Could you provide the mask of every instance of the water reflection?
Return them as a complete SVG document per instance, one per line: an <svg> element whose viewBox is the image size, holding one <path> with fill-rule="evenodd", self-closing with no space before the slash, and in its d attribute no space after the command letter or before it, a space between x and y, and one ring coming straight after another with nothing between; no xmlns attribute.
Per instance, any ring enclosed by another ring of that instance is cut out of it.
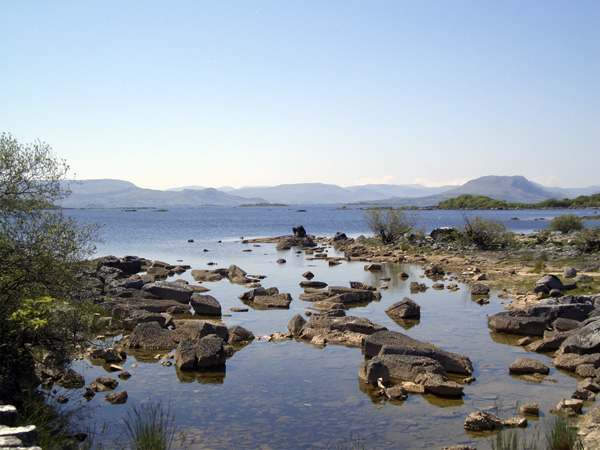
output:
<svg viewBox="0 0 600 450"><path fill-rule="evenodd" d="M224 365L217 368L211 368L210 370L200 371L182 371L175 367L175 370L178 380L183 383L192 383L197 382L201 384L223 384L226 376L226 366Z"/></svg>

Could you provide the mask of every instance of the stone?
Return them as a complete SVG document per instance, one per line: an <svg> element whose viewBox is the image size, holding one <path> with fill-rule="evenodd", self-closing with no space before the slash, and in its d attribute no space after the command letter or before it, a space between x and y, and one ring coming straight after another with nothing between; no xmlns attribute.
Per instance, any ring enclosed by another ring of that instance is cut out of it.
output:
<svg viewBox="0 0 600 450"><path fill-rule="evenodd" d="M472 363L468 357L460 354L445 351L433 344L423 341L419 341L399 332L386 330L384 331L377 331L366 338L363 348L366 357L387 354L401 354L419 356L424 356L438 361L442 366L446 372L454 373L464 375L470 375L474 372Z"/></svg>
<svg viewBox="0 0 600 450"><path fill-rule="evenodd" d="M558 369L574 372L578 369L577 368L583 365L590 364L597 368L600 367L600 354L581 355L572 353L564 353L562 354L558 354L552 362L553 365Z"/></svg>
<svg viewBox="0 0 600 450"><path fill-rule="evenodd" d="M578 399L563 399L556 407L557 412L561 412L570 415L576 415L581 414L584 402Z"/></svg>
<svg viewBox="0 0 600 450"><path fill-rule="evenodd" d="M577 270L573 267L566 267L563 274L564 278L575 278L577 275Z"/></svg>
<svg viewBox="0 0 600 450"><path fill-rule="evenodd" d="M471 295L476 296L481 295L485 295L489 294L490 290L491 289L487 286L483 284L479 283L476 283L471 285L470 290L471 288Z"/></svg>
<svg viewBox="0 0 600 450"><path fill-rule="evenodd" d="M196 367L200 368L221 366L221 365L225 364L226 357L223 344L223 339L215 335L210 335L203 338L198 341L195 348L196 354Z"/></svg>
<svg viewBox="0 0 600 450"><path fill-rule="evenodd" d="M17 410L14 406L10 405L0 405L0 425L8 426L11 427L15 427L17 423Z"/></svg>
<svg viewBox="0 0 600 450"><path fill-rule="evenodd" d="M578 399L586 401L594 401L596 397L594 393L586 389L583 389L578 387L574 392L571 397L573 399Z"/></svg>
<svg viewBox="0 0 600 450"><path fill-rule="evenodd" d="M600 320L595 320L580 328L565 340L557 352L561 353L589 354L600 352Z"/></svg>
<svg viewBox="0 0 600 450"><path fill-rule="evenodd" d="M415 381L418 376L423 373L427 373L436 374L444 376L447 374L439 362L431 358L422 356L389 354L384 354L375 358L388 368L389 377L403 381Z"/></svg>
<svg viewBox="0 0 600 450"><path fill-rule="evenodd" d="M227 271L227 277L232 283L239 284L246 284L252 281L251 279L247 277L247 273L236 265L231 265Z"/></svg>
<svg viewBox="0 0 600 450"><path fill-rule="evenodd" d="M534 286L534 292L536 293L549 294L551 290L556 289L562 291L563 289L563 284L557 276L550 274L544 274L541 278L537 280Z"/></svg>
<svg viewBox="0 0 600 450"><path fill-rule="evenodd" d="M313 278L314 278L314 274L310 271L308 271L304 273L303 272L302 276L307 279L310 280Z"/></svg>
<svg viewBox="0 0 600 450"><path fill-rule="evenodd" d="M149 322L136 325L131 334L124 337L121 341L121 345L126 348L152 349L155 350L170 350L176 347L176 336L173 331L164 329L157 322Z"/></svg>
<svg viewBox="0 0 600 450"><path fill-rule="evenodd" d="M526 428L528 423L527 419L522 417L513 417L502 421L502 425L505 427L510 428L516 428L514 427L522 428Z"/></svg>
<svg viewBox="0 0 600 450"><path fill-rule="evenodd" d="M190 304L194 310L195 314L199 315L214 316L221 316L222 312L221 305L213 296L194 293L190 299Z"/></svg>
<svg viewBox="0 0 600 450"><path fill-rule="evenodd" d="M463 390L464 390L463 386L453 381L448 380L444 375L429 373L421 373L416 377L415 382L423 386L426 393L430 393L442 397L460 397L464 394Z"/></svg>
<svg viewBox="0 0 600 450"><path fill-rule="evenodd" d="M482 411L478 411L470 413L465 420L464 425L465 430L475 432L489 431L493 431L497 429L502 427L502 423L500 419L496 416L488 412Z"/></svg>
<svg viewBox="0 0 600 450"><path fill-rule="evenodd" d="M528 374L541 374L545 375L549 374L550 370L548 366L541 362L532 358L517 358L509 367L509 373L517 375Z"/></svg>
<svg viewBox="0 0 600 450"><path fill-rule="evenodd" d="M295 237L297 237L302 238L307 236L307 234L305 228L301 225L291 228Z"/></svg>
<svg viewBox="0 0 600 450"><path fill-rule="evenodd" d="M522 335L537 336L543 336L545 330L547 325L547 321L540 317L529 316L522 311L503 311L488 317L488 326L496 331Z"/></svg>
<svg viewBox="0 0 600 450"><path fill-rule="evenodd" d="M195 346L192 341L183 341L178 344L175 354L175 363L176 367L180 370L192 370L195 368L197 359L196 358Z"/></svg>
<svg viewBox="0 0 600 450"><path fill-rule="evenodd" d="M321 289L327 287L328 284L324 282L318 281L306 280L308 281L304 281L300 282L300 286L304 289L310 288L317 289Z"/></svg>
<svg viewBox="0 0 600 450"><path fill-rule="evenodd" d="M295 336L299 335L302 329L306 324L307 322L300 314L296 314L290 321L287 327L288 331L291 333Z"/></svg>
<svg viewBox="0 0 600 450"><path fill-rule="evenodd" d="M75 389L84 387L85 382L85 378L81 375L76 372L70 368L61 374L61 376L57 379L56 384L67 389Z"/></svg>
<svg viewBox="0 0 600 450"><path fill-rule="evenodd" d="M28 426L14 427L0 427L0 439L5 438L12 438L7 440L16 444L15 450L34 447L35 448L39 448L39 439L37 429L33 424ZM3 444L2 448L5 448Z"/></svg>
<svg viewBox="0 0 600 450"><path fill-rule="evenodd" d="M110 393L106 395L104 399L110 403L113 404L123 404L127 402L128 396L127 392L125 390L115 393Z"/></svg>
<svg viewBox="0 0 600 450"><path fill-rule="evenodd" d="M90 384L91 389L95 392L111 391L115 389L118 385L117 381L111 378L107 377L100 377Z"/></svg>
<svg viewBox="0 0 600 450"><path fill-rule="evenodd" d="M187 320L183 319L174 321L174 339L180 342L186 340L190 340L194 342L208 335L215 334L224 340L228 340L228 331L226 326L222 324L209 321L195 320Z"/></svg>
<svg viewBox="0 0 600 450"><path fill-rule="evenodd" d="M519 408L519 414L523 415L538 416L539 416L539 412L540 408L538 404L536 403L529 403L527 404L521 405Z"/></svg>
<svg viewBox="0 0 600 450"><path fill-rule="evenodd" d="M360 379L369 384L377 385L379 379L383 383L388 383L390 378L389 369L377 356L360 364L359 369L358 375Z"/></svg>
<svg viewBox="0 0 600 450"><path fill-rule="evenodd" d="M227 342L230 344L237 344L249 342L253 341L255 338L254 334L250 331L238 325L235 325L229 329L228 334L228 338Z"/></svg>
<svg viewBox="0 0 600 450"><path fill-rule="evenodd" d="M164 281L159 281L147 284L142 287L142 291L149 292L157 296L161 299L172 300L185 304L189 303L190 299L194 292L193 288L187 285L181 283Z"/></svg>
<svg viewBox="0 0 600 450"><path fill-rule="evenodd" d="M393 319L420 319L420 305L419 305L408 297L405 297L404 299L388 307L385 311L388 316Z"/></svg>
<svg viewBox="0 0 600 450"><path fill-rule="evenodd" d="M382 270L382 265L378 263L369 263L371 264L367 264L364 268L364 270L369 271L378 271Z"/></svg>

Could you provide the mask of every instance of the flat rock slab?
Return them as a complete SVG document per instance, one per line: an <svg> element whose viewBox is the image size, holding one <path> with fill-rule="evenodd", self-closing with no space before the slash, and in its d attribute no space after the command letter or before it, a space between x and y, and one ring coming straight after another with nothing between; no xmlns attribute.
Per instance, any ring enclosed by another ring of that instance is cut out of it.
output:
<svg viewBox="0 0 600 450"><path fill-rule="evenodd" d="M549 374L550 370L548 366L541 362L532 358L519 358L509 366L509 373L517 375L526 374L541 374L545 375Z"/></svg>
<svg viewBox="0 0 600 450"><path fill-rule="evenodd" d="M423 341L419 341L399 332L391 331L377 331L369 336L365 341L364 348L365 357L372 357L377 355L390 354L401 354L408 355L423 356L434 359L440 363L446 372L455 373L463 375L471 375L473 372L473 364L467 356L442 350L436 345Z"/></svg>
<svg viewBox="0 0 600 450"><path fill-rule="evenodd" d="M189 287L187 284L175 282L161 281L147 284L143 286L142 290L153 294L164 300L174 300L183 304L189 303L190 299L194 292L193 288Z"/></svg>
<svg viewBox="0 0 600 450"><path fill-rule="evenodd" d="M595 320L576 331L565 340L559 349L559 353L591 354L600 352L600 320Z"/></svg>
<svg viewBox="0 0 600 450"><path fill-rule="evenodd" d="M522 335L537 336L543 336L545 329L548 324L547 320L541 317L530 316L521 311L507 311L501 312L488 317L488 326L492 329L496 331Z"/></svg>

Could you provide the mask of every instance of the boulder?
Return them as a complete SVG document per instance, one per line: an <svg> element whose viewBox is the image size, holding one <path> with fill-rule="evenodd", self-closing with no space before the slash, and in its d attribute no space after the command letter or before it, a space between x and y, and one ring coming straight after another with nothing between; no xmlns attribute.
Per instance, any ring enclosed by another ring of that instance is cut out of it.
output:
<svg viewBox="0 0 600 450"><path fill-rule="evenodd" d="M292 230L295 237L302 238L307 236L307 234L303 226L301 225L297 226L294 226Z"/></svg>
<svg viewBox="0 0 600 450"><path fill-rule="evenodd" d="M369 263L371 264L367 264L364 268L364 270L369 271L381 271L382 269L382 265L378 263Z"/></svg>
<svg viewBox="0 0 600 450"><path fill-rule="evenodd" d="M222 366L226 360L226 353L224 347L224 340L215 335L210 335L200 339L195 343L188 341L183 341L178 344L175 356L175 366L181 370L190 370Z"/></svg>
<svg viewBox="0 0 600 450"><path fill-rule="evenodd" d="M118 258L112 255L110 256L102 257L97 260L99 267L106 267L115 268L121 271L124 276L127 276L141 272L144 266L145 260L135 256L126 256L122 258Z"/></svg>
<svg viewBox="0 0 600 450"><path fill-rule="evenodd" d="M246 284L252 281L251 279L247 277L247 273L237 266L232 264L227 271L227 277L230 282L237 284Z"/></svg>
<svg viewBox="0 0 600 450"><path fill-rule="evenodd" d="M336 232L332 239L333 243L334 242L344 241L348 239L347 235L344 233L340 232Z"/></svg>
<svg viewBox="0 0 600 450"><path fill-rule="evenodd" d="M200 282L216 282L228 277L228 273L227 269L219 268L220 269L208 270L192 270L191 274L195 281Z"/></svg>
<svg viewBox="0 0 600 450"><path fill-rule="evenodd" d="M519 407L519 414L524 415L539 416L539 412L540 408L538 404L536 403L529 403L523 405Z"/></svg>
<svg viewBox="0 0 600 450"><path fill-rule="evenodd" d="M363 349L366 357L388 354L423 356L433 359L439 362L446 372L455 373L463 375L470 375L474 372L472 363L468 357L463 355L442 350L436 345L423 341L419 341L399 332L393 331L377 331L369 336L365 341Z"/></svg>
<svg viewBox="0 0 600 450"><path fill-rule="evenodd" d="M425 388L425 393L430 393L442 397L460 397L464 394L463 390L464 390L463 386L453 381L448 380L446 376L427 372L419 374L415 380L416 383L421 385Z"/></svg>
<svg viewBox="0 0 600 450"><path fill-rule="evenodd" d="M335 297L340 302L344 304L377 301L381 300L381 293L368 289L354 289L350 287L336 286L332 286L327 289L329 297Z"/></svg>
<svg viewBox="0 0 600 450"><path fill-rule="evenodd" d="M496 331L522 335L537 336L543 336L545 330L547 325L547 321L544 318L527 315L524 311L503 311L488 317L488 326Z"/></svg>
<svg viewBox="0 0 600 450"><path fill-rule="evenodd" d="M18 450L24 450L28 448L31 450L35 450L40 449L38 432L36 426L32 425L27 426L13 427L8 427L0 426L0 442L5 439L7 447L1 444L3 448Z"/></svg>
<svg viewBox="0 0 600 450"><path fill-rule="evenodd" d="M590 364L597 368L600 367L600 354L596 353L587 355L583 355L571 353L564 353L562 354L558 354L552 362L553 365L558 369L574 372L576 371L578 367Z"/></svg>
<svg viewBox="0 0 600 450"><path fill-rule="evenodd" d="M403 381L415 381L419 374L426 373L436 374L446 376L446 372L438 361L427 357L421 356L393 354L384 354L376 358L387 367L390 377Z"/></svg>
<svg viewBox="0 0 600 450"><path fill-rule="evenodd" d="M573 267L566 267L564 270L564 275L563 273L564 278L575 278L577 275L577 270Z"/></svg>
<svg viewBox="0 0 600 450"><path fill-rule="evenodd" d="M388 307L385 311L388 316L394 320L397 319L420 319L420 306L415 302L407 297L404 298L404 299Z"/></svg>
<svg viewBox="0 0 600 450"><path fill-rule="evenodd" d="M177 342L180 342L186 340L196 341L204 337L213 334L226 341L228 337L228 331L225 325L208 321L198 320L187 320L183 319L173 321L175 329L173 330L174 338Z"/></svg>
<svg viewBox="0 0 600 450"><path fill-rule="evenodd" d="M471 285L471 295L477 296L480 295L485 295L489 294L490 290L491 289L487 286L483 284L477 283Z"/></svg>
<svg viewBox="0 0 600 450"><path fill-rule="evenodd" d="M388 367L377 357L375 357L360 364L358 377L366 383L376 385L379 379L383 383L388 383L390 378Z"/></svg>
<svg viewBox="0 0 600 450"><path fill-rule="evenodd" d="M230 344L239 344L249 342L254 340L255 338L254 334L250 331L238 325L235 325L229 329L227 342Z"/></svg>
<svg viewBox="0 0 600 450"><path fill-rule="evenodd" d="M319 281L305 280L307 281L301 281L299 286L305 289L309 288L314 289L322 289L326 287L327 287L327 283Z"/></svg>
<svg viewBox="0 0 600 450"><path fill-rule="evenodd" d="M157 296L161 299L172 300L185 304L189 302L194 292L193 288L192 288L187 285L182 283L163 281L159 281L150 283L143 286L142 290L153 294Z"/></svg>
<svg viewBox="0 0 600 450"><path fill-rule="evenodd" d="M558 351L559 354L565 353L586 354L600 353L600 320L591 320L591 321L571 334L562 344Z"/></svg>
<svg viewBox="0 0 600 450"><path fill-rule="evenodd" d="M98 377L95 381L90 384L91 389L95 392L111 391L115 389L118 385L117 381L111 378L107 377Z"/></svg>
<svg viewBox="0 0 600 450"><path fill-rule="evenodd" d="M536 294L540 293L545 294L549 294L551 290L555 289L561 291L563 290L563 284L557 276L550 274L544 274L541 278L537 280L534 286L534 291Z"/></svg>
<svg viewBox="0 0 600 450"><path fill-rule="evenodd" d="M557 405L556 410L557 412L572 416L577 415L582 413L582 409L583 407L584 401L579 399L564 399Z"/></svg>
<svg viewBox="0 0 600 450"><path fill-rule="evenodd" d="M470 414L466 419L464 424L464 428L468 431L476 432L489 431L493 431L499 428L502 428L502 422L497 416L485 411L477 411Z"/></svg>
<svg viewBox="0 0 600 450"><path fill-rule="evenodd" d="M105 400L112 404L123 404L127 402L128 396L127 392L124 390L117 393L112 393L108 394L105 396Z"/></svg>
<svg viewBox="0 0 600 450"><path fill-rule="evenodd" d="M289 293L279 293L281 294L255 296L252 301L253 305L259 309L266 308L266 309L273 308L281 308L285 309L289 308L292 298Z"/></svg>
<svg viewBox="0 0 600 450"><path fill-rule="evenodd" d="M575 320L580 322L586 320L595 309L593 302L589 296L570 296L561 296L557 298L551 298L542 300L527 309L526 314L531 316L540 317L546 320L548 324L559 318Z"/></svg>
<svg viewBox="0 0 600 450"><path fill-rule="evenodd" d="M194 310L195 314L199 315L216 316L221 316L222 311L220 303L213 297L209 295L205 295L194 293L190 299L190 304Z"/></svg>
<svg viewBox="0 0 600 450"><path fill-rule="evenodd" d="M150 322L146 323L141 323L136 326L130 335L126 336L122 339L120 344L126 348L148 349L157 350L170 350L176 347L176 337L173 331L164 329L156 322Z"/></svg>
<svg viewBox="0 0 600 450"><path fill-rule="evenodd" d="M291 333L295 336L299 335L302 329L306 324L307 323L305 319L299 314L296 314L291 320L288 325L287 328L290 333Z"/></svg>
<svg viewBox="0 0 600 450"><path fill-rule="evenodd" d="M518 375L527 374L541 374L545 375L549 374L550 370L548 366L541 362L537 360L530 358L517 358L509 367L509 373Z"/></svg>

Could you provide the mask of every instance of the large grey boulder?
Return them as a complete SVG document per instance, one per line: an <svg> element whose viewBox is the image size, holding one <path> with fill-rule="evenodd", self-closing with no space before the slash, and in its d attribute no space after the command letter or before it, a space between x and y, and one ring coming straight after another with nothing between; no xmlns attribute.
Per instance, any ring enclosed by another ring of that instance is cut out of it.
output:
<svg viewBox="0 0 600 450"><path fill-rule="evenodd" d="M295 336L299 335L302 329L306 324L307 322L300 314L296 314L290 321L287 327L289 332L293 334Z"/></svg>
<svg viewBox="0 0 600 450"><path fill-rule="evenodd" d="M595 308L590 296L563 296L558 298L545 299L530 307L526 311L527 315L539 317L545 319L549 323L559 318L580 321L586 320Z"/></svg>
<svg viewBox="0 0 600 450"><path fill-rule="evenodd" d="M214 334L224 340L226 340L228 336L228 331L226 326L220 323L216 323L208 321L198 320L188 320L183 319L181 320L173 320L174 328L173 332L178 342L186 340L197 341L197 340L209 335Z"/></svg>
<svg viewBox="0 0 600 450"><path fill-rule="evenodd" d="M554 289L562 291L564 286L560 279L554 275L550 274L544 274L541 278L537 280L534 286L534 292L537 293L548 294Z"/></svg>
<svg viewBox="0 0 600 450"><path fill-rule="evenodd" d="M389 370L387 366L378 357L374 357L360 364L359 369L359 378L366 383L377 385L379 379L383 383L388 383L390 378Z"/></svg>
<svg viewBox="0 0 600 450"><path fill-rule="evenodd" d="M473 372L473 364L467 356L442 350L437 346L433 344L411 338L403 333L392 331L377 331L369 336L365 341L363 348L366 357L381 356L385 354L424 356L438 361L447 372L465 375L471 375Z"/></svg>
<svg viewBox="0 0 600 450"><path fill-rule="evenodd" d="M391 354L386 354L376 357L387 367L390 377L403 381L415 381L419 374L426 373L436 374L446 376L446 373L440 363L434 359L422 356Z"/></svg>
<svg viewBox="0 0 600 450"><path fill-rule="evenodd" d="M393 319L420 319L420 305L419 305L408 297L405 297L404 299L388 307L385 311L388 316Z"/></svg>
<svg viewBox="0 0 600 450"><path fill-rule="evenodd" d="M194 309L195 314L199 315L216 316L221 316L222 310L220 303L213 296L194 293L191 297L190 300L191 307Z"/></svg>
<svg viewBox="0 0 600 450"><path fill-rule="evenodd" d="M600 319L596 320L590 319L590 322L574 332L564 341L558 351L559 354L566 353L573 353L581 355L596 353L600 353Z"/></svg>
<svg viewBox="0 0 600 450"><path fill-rule="evenodd" d="M235 325L228 330L228 337L227 342L230 344L238 344L247 343L253 341L255 338L254 334L250 331L238 325Z"/></svg>
<svg viewBox="0 0 600 450"><path fill-rule="evenodd" d="M174 300L181 303L188 304L194 292L193 288L183 283L163 281L158 281L156 282L147 284L142 287L142 290L149 292L157 296L161 299L170 300Z"/></svg>
<svg viewBox="0 0 600 450"><path fill-rule="evenodd" d="M144 349L161 350L170 350L176 347L177 343L175 333L171 330L163 329L157 322L150 322L146 323L141 323L136 326L131 334L122 339L120 344L126 348Z"/></svg>
<svg viewBox="0 0 600 450"><path fill-rule="evenodd" d="M214 367L222 366L226 360L226 353L224 347L224 340L215 335L209 335L199 340L195 343L191 341L183 341L178 344L175 356L175 366L181 370L190 370Z"/></svg>
<svg viewBox="0 0 600 450"><path fill-rule="evenodd" d="M496 331L522 335L539 336L543 336L545 330L548 323L546 319L541 317L530 316L522 311L503 311L488 317L488 326Z"/></svg>

